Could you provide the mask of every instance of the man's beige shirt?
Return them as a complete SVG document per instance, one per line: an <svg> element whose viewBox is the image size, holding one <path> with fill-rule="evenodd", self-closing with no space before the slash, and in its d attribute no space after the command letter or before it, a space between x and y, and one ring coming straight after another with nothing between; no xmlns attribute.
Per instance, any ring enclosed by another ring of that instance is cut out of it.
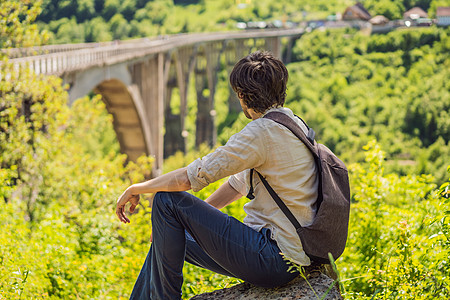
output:
<svg viewBox="0 0 450 300"><path fill-rule="evenodd" d="M215 181L230 175L229 182L232 187L242 195L247 195L250 186L249 170L253 168L262 174L291 211L303 227L311 224L316 211L315 204L318 193L318 182L315 163L312 155L305 145L292 133L286 127L268 119L260 118L251 122L241 131L230 138L226 145L218 148L212 153L191 163L188 167L187 172L193 190L198 191ZM254 199L244 205L244 210L247 215L243 222L258 232L264 227L271 230L272 236L285 256L301 265L310 265L310 260L303 250L300 240L294 227L277 205L255 173L253 177ZM306 133L306 126L287 108L274 108L265 112L276 111L284 113L297 122Z"/></svg>

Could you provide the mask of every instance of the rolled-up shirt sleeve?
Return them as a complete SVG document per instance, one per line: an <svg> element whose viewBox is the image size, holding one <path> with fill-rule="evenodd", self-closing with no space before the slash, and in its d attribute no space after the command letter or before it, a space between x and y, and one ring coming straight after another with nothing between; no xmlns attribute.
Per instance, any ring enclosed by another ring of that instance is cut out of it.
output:
<svg viewBox="0 0 450 300"><path fill-rule="evenodd" d="M247 186L245 182L245 177L246 171L243 171L239 173L231 176L230 177L228 181L232 188L238 192L243 196L247 194Z"/></svg>
<svg viewBox="0 0 450 300"><path fill-rule="evenodd" d="M196 159L195 161L188 165L187 169L187 173L189 180L190 181L192 190L195 192L199 191L208 185L211 181L206 178L202 175L200 174L202 169L202 159Z"/></svg>
<svg viewBox="0 0 450 300"><path fill-rule="evenodd" d="M251 122L242 130L230 138L226 145L219 147L213 152L200 159L194 160L187 168L187 173L193 192L199 191L211 183L230 175L236 174L244 170L260 166L266 159L266 147L264 143L265 139L264 137L265 133L263 122L256 120ZM241 193L242 187L236 185Z"/></svg>

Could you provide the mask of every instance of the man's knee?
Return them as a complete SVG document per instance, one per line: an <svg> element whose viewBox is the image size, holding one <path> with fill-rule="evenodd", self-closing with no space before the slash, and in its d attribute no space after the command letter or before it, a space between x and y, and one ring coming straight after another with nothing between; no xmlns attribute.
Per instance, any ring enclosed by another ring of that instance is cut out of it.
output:
<svg viewBox="0 0 450 300"><path fill-rule="evenodd" d="M186 192L159 192L154 195L152 209L154 210L156 209L166 211L175 211L181 209L187 209L191 207L196 203L194 197L190 194Z"/></svg>
<svg viewBox="0 0 450 300"><path fill-rule="evenodd" d="M164 216L170 216L177 215L179 210L185 208L186 199L189 199L190 194L183 192L157 192L154 197L152 207L152 222L154 219L155 215Z"/></svg>
<svg viewBox="0 0 450 300"><path fill-rule="evenodd" d="M172 204L178 204L178 203L183 201L183 199L188 197L189 194L182 192L157 192L154 197L152 206L161 208L162 207L171 207L175 206Z"/></svg>
<svg viewBox="0 0 450 300"><path fill-rule="evenodd" d="M159 208L170 206L172 201L171 192L158 192L154 195L152 208Z"/></svg>

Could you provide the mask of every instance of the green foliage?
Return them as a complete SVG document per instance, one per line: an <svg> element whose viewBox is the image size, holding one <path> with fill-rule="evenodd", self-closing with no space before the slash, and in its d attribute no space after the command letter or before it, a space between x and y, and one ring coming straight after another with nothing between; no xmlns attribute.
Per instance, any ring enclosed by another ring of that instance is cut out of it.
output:
<svg viewBox="0 0 450 300"><path fill-rule="evenodd" d="M13 70L3 65L2 72L13 74L13 80L7 80L4 76L0 82L0 150L2 154L0 158L0 165L4 173L9 175L6 179L11 187L20 185L20 189L15 192L24 196L29 219L33 219L35 212L35 207L38 196L37 186L43 183L40 173L44 167L43 163L49 159L57 150L51 144L47 143L47 137L51 135L55 137L57 143L61 137L56 127L63 123L66 115L61 105L65 99L59 96L65 94L59 78L39 78L31 72L24 72L16 77ZM10 196L9 192L0 196L8 201Z"/></svg>
<svg viewBox="0 0 450 300"><path fill-rule="evenodd" d="M383 153L378 145L373 141L366 146L366 163L349 166L353 201L347 247L339 264L346 288L346 297L360 299L372 297L379 299L392 299L396 298L417 299L448 298L450 294L450 287L447 280L450 269L448 263L448 238L441 234L436 234L442 230L435 223L443 208L448 210L448 203L441 202L438 198L432 176L399 176L395 174L385 175L383 171Z"/></svg>
<svg viewBox="0 0 450 300"><path fill-rule="evenodd" d="M436 244L442 247L443 251L439 255L442 261L437 261L432 264L432 267L438 270L448 278L450 274L450 264L448 261L448 257L450 257L450 177L448 181L441 185L438 191L437 190L438 197L441 197L436 216L432 220L430 224L436 223L438 226L434 234L429 238L434 240ZM448 175L450 176L450 164L447 168ZM448 292L449 288L446 287Z"/></svg>
<svg viewBox="0 0 450 300"><path fill-rule="evenodd" d="M107 21L111 19L115 14L120 13L120 1L116 0L106 0L104 4L104 9L103 7L102 14L103 18Z"/></svg>
<svg viewBox="0 0 450 300"><path fill-rule="evenodd" d="M121 14L115 14L111 19L109 22L111 31L114 39L119 39L125 36L127 36L130 29L128 23L125 19Z"/></svg>
<svg viewBox="0 0 450 300"><path fill-rule="evenodd" d="M144 199L130 226L120 226L113 212L115 200L122 190L132 182L142 181L151 171L152 158L140 157L137 162L124 165L125 156L117 154L119 149L112 126L112 118L106 112L105 106L98 97L80 99L69 109L65 104L68 100L59 79L47 77L36 78L30 74L20 78L22 85L16 85L16 93L8 93L8 85L2 80L1 146L1 173L0 206L1 214L0 279L0 297L10 299L29 298L38 296L44 298L101 298L108 297L119 298L129 293L131 280L136 277L142 262L135 259L138 252L142 258L148 250L149 209ZM28 103L31 116L24 115L24 103Z"/></svg>
<svg viewBox="0 0 450 300"><path fill-rule="evenodd" d="M392 1L390 0L378 1L370 0L366 0L362 2L366 9L370 12L372 16L378 15L382 15L386 17L390 20L399 19L403 19L403 14L406 10L404 5L404 1L400 0L396 0Z"/></svg>
<svg viewBox="0 0 450 300"><path fill-rule="evenodd" d="M307 120L317 133L318 139L340 155L345 162L363 161L359 148L375 137L386 151L387 169L403 174L434 174L441 183L445 178L446 159L450 154L450 119L449 84L447 79L450 75L449 70L448 49L450 40L447 29L426 28L420 29L395 31L385 35L366 36L359 32L346 30L318 31L303 36L295 45L294 52L297 62L288 66L290 77L288 89L287 105Z"/></svg>
<svg viewBox="0 0 450 300"><path fill-rule="evenodd" d="M31 299L122 298L129 293L131 282L136 278L142 263L134 258L138 252L143 258L148 250L148 234L149 208L144 200L127 228L119 224L113 212L116 197L132 182L143 181L151 172L152 157L140 157L136 163L125 164L126 156L118 153L119 148L112 125L112 121L99 97L79 99L70 109L67 105L68 97L60 78L39 76L25 70L17 74L13 67L5 59L1 66L0 91L0 299ZM25 36L19 40L9 37L15 46L27 45L29 37ZM19 34L30 32L34 39L34 29L27 30L28 23L24 22L24 28L15 29ZM1 16L0 22L9 17Z"/></svg>
<svg viewBox="0 0 450 300"><path fill-rule="evenodd" d="M84 42L86 38L86 34L85 29L83 25L77 23L75 18L67 19L68 18L63 18L60 23L59 21L56 26L58 27L57 31L54 34L53 38L57 38L60 43L80 43Z"/></svg>
<svg viewBox="0 0 450 300"><path fill-rule="evenodd" d="M28 47L40 45L43 40L48 37L47 32L43 32L40 34L34 21L41 11L41 1L32 1L28 0L16 1L5 1L0 1L0 48L13 48L22 46L24 47Z"/></svg>
<svg viewBox="0 0 450 300"><path fill-rule="evenodd" d="M102 42L109 41L113 39L112 35L109 31L109 27L107 23L105 23L103 19L101 17L97 17L93 19L92 19L86 24L85 31L85 38L86 42Z"/></svg>

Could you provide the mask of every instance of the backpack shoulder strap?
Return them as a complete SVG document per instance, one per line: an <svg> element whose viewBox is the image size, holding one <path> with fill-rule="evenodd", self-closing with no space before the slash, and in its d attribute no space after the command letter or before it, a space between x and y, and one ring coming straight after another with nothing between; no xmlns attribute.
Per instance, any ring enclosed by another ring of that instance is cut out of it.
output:
<svg viewBox="0 0 450 300"><path fill-rule="evenodd" d="M251 174L252 174L254 170L258 175L263 184L276 203L286 216L293 225L297 231L302 227L295 217L289 209L278 195L273 189L264 177L257 171L253 169L251 169Z"/></svg>
<svg viewBox="0 0 450 300"><path fill-rule="evenodd" d="M313 154L317 158L319 158L319 154L316 147L316 143L314 139L315 133L313 129L308 127L308 126L301 118L297 116L305 125L308 129L308 134L306 135L302 128L290 117L283 113L274 111L275 112L270 112L265 115L264 118L270 119L284 126L290 130L296 137L300 139Z"/></svg>

